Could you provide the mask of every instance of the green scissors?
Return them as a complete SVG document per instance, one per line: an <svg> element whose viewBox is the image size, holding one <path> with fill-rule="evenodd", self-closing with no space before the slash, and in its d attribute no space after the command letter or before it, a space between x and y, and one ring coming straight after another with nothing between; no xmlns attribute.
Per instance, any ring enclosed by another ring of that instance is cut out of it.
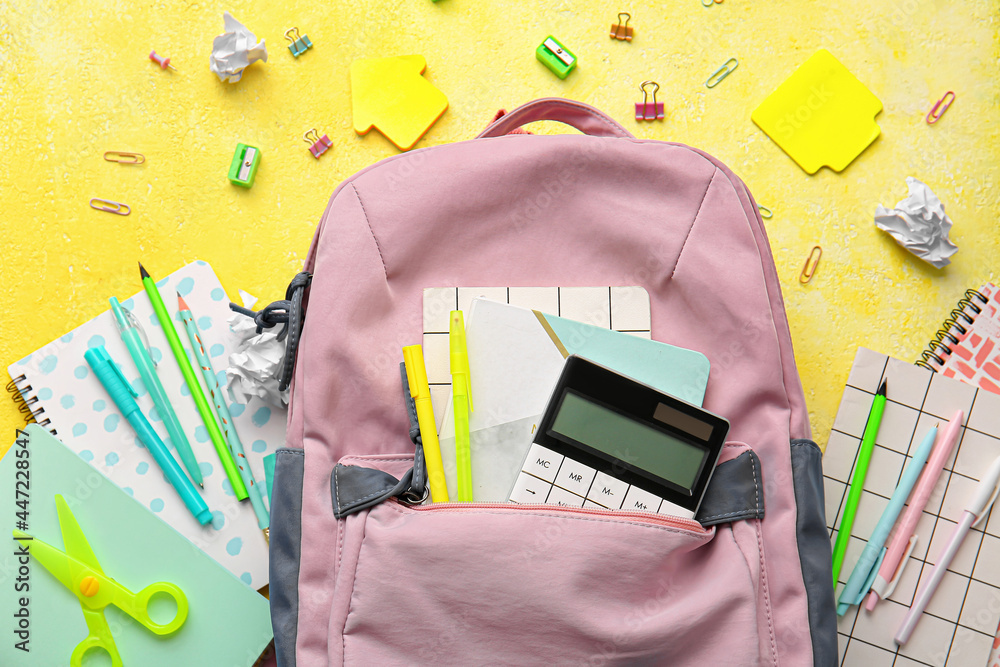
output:
<svg viewBox="0 0 1000 667"><path fill-rule="evenodd" d="M106 606L113 604L157 635L168 635L179 629L186 619L188 611L188 601L182 590L171 583L159 582L151 584L134 594L103 573L97 558L63 497L56 494L55 499L65 552L17 530L12 535L27 545L30 554L78 598L90 633L72 652L71 667L79 667L85 654L92 649L101 648L110 655L113 667L121 667L123 664L103 612ZM177 604L177 613L171 622L162 625L153 621L148 612L151 597L159 592L169 595Z"/></svg>

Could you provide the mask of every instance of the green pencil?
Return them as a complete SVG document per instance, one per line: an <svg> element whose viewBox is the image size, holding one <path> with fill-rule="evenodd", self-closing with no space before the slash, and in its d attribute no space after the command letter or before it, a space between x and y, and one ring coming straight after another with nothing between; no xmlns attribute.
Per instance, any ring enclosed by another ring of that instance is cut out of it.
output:
<svg viewBox="0 0 1000 667"><path fill-rule="evenodd" d="M166 337L200 415L218 455L238 501L248 498L248 493L209 404L188 359L187 354L181 343L177 332L154 281L140 263L139 267L143 285Z"/></svg>
<svg viewBox="0 0 1000 667"><path fill-rule="evenodd" d="M833 553L833 584L836 589L850 537L857 509L862 493L877 434L880 426L886 402L887 383L884 379L874 398L863 436L853 474L851 478L849 493L841 518L838 534Z"/></svg>

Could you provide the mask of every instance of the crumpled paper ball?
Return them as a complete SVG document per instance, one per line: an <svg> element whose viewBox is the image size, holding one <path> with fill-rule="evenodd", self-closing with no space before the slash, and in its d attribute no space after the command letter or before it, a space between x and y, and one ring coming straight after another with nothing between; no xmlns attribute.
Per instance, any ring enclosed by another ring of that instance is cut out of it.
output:
<svg viewBox="0 0 1000 667"><path fill-rule="evenodd" d="M220 80L234 83L240 81L244 69L257 60L267 61L267 54L264 39L258 43L255 35L227 12L224 12L224 25L225 33L213 39L213 48L210 58L210 69L219 76Z"/></svg>
<svg viewBox="0 0 1000 667"><path fill-rule="evenodd" d="M950 263L950 257L957 252L958 248L948 237L953 223L945 213L943 204L928 186L913 177L907 177L906 182L909 189L909 195L898 203L895 209L891 210L879 205L876 211L874 222L878 228L890 234L899 244L919 258L940 269Z"/></svg>
<svg viewBox="0 0 1000 667"><path fill-rule="evenodd" d="M247 404L254 395L274 407L285 408L288 403L288 390L281 391L277 388L285 349L285 341L277 341L277 334L280 328L267 329L257 335L254 319L235 312L228 320L229 326L239 340L229 358L229 366L225 369L231 396L236 403ZM245 308L251 308L257 300L241 291Z"/></svg>

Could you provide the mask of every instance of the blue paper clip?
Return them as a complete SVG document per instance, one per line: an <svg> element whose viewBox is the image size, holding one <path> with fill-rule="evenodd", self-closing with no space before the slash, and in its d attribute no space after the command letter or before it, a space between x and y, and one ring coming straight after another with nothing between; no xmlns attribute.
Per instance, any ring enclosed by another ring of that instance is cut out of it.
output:
<svg viewBox="0 0 1000 667"><path fill-rule="evenodd" d="M705 87L712 88L717 85L737 68L739 64L737 58L730 58L721 67L711 74L709 78L705 82Z"/></svg>
<svg viewBox="0 0 1000 667"><path fill-rule="evenodd" d="M293 27L285 31L285 38L292 43L287 47L294 57L297 57L313 46L307 35L299 36L297 27Z"/></svg>

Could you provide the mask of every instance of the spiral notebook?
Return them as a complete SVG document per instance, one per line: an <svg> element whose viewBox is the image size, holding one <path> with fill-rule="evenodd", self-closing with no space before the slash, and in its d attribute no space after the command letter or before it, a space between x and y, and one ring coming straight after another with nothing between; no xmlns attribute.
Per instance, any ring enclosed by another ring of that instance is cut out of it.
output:
<svg viewBox="0 0 1000 667"><path fill-rule="evenodd" d="M920 365L945 375L1000 394L1000 288L990 282L975 290L968 290L956 306L921 356Z"/></svg>
<svg viewBox="0 0 1000 667"><path fill-rule="evenodd" d="M204 527L195 520L123 418L82 357L91 346L104 345L139 395L136 401L173 454L180 460L128 353L109 310L8 367L18 398L41 425L48 429L78 455L252 588L260 588L268 583L268 545L259 527L249 502L238 503L145 292L141 291L121 303L133 312L147 333L158 373L203 471L205 487L202 495L213 513L213 520ZM210 265L198 260L157 281L168 310L178 321L176 292L182 294L194 313L204 342L223 388L227 381L224 370L236 342L226 323L230 315L228 296ZM234 424L245 446L247 459L257 480L264 480L262 458L284 444L286 412L267 405L254 398L247 406L229 401ZM106 305L109 294L94 294L89 297ZM199 367L188 345L184 345L194 366Z"/></svg>

